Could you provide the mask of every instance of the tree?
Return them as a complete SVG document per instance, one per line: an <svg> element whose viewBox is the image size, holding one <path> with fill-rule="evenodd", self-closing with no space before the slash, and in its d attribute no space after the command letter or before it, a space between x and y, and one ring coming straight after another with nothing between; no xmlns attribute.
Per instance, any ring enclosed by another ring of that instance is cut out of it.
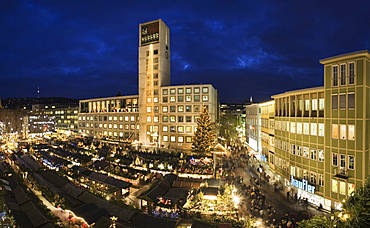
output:
<svg viewBox="0 0 370 228"><path fill-rule="evenodd" d="M370 227L370 178L367 178L363 187L358 188L356 191L351 193L351 195L345 203L343 203L342 211L340 212L333 213L327 216L315 216L309 220L304 220L299 223L299 227L305 228L322 227L345 227L343 228L351 227L355 228L359 227Z"/></svg>
<svg viewBox="0 0 370 228"><path fill-rule="evenodd" d="M193 152L202 153L206 153L210 151L215 139L214 127L209 115L207 106L203 106L202 111L199 116L197 120L197 128L194 134L194 136L192 142L192 150Z"/></svg>

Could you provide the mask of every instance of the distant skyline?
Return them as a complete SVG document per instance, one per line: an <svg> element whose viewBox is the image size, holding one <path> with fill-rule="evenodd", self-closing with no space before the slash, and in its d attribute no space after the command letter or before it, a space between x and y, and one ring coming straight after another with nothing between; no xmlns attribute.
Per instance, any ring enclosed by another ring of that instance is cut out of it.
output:
<svg viewBox="0 0 370 228"><path fill-rule="evenodd" d="M211 83L219 92L220 102L243 102L252 96L254 101L261 102L270 100L272 95L293 90L323 85L323 68L319 61L321 59L358 50L370 49L369 9L370 1L318 1L296 1L292 0L280 1L267 0L263 1L219 1L192 0L184 1L163 1L73 0L54 1L40 0L2 0L0 12L0 98L37 97L38 86L40 90L40 97L63 97L81 99L115 96L119 90L122 95L138 94L138 24L161 18L169 26L171 33L171 85Z"/></svg>

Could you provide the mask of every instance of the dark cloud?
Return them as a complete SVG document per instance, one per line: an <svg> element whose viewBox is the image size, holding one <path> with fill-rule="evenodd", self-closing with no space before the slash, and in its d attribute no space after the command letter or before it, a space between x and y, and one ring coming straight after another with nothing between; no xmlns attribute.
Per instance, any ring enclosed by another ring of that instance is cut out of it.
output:
<svg viewBox="0 0 370 228"><path fill-rule="evenodd" d="M220 1L104 1L98 0L80 1L68 0L60 1L38 0L4 0L0 9L0 74L0 94L1 98L16 97L35 97L38 86L42 96L61 96L81 99L106 96L114 96L119 90L123 94L137 94L137 71L138 23L162 18L171 29L171 72L172 84L187 84L210 83L219 90L221 102L240 102L253 96L254 100L263 102L270 99L271 95L291 90L323 85L323 72L318 60L335 55L370 48L370 31L367 26L370 19L368 11L370 3L366 1L339 2L330 0L326 1Z"/></svg>

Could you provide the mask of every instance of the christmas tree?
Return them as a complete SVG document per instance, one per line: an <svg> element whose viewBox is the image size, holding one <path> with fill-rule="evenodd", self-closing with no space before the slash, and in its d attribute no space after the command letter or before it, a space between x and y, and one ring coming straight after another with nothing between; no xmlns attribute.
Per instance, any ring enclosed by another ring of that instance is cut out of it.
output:
<svg viewBox="0 0 370 228"><path fill-rule="evenodd" d="M211 120L208 112L208 108L206 106L202 106L202 111L199 116L197 120L197 128L194 134L194 136L192 142L192 151L194 152L201 153L205 153L210 152L212 146L215 140L215 135L213 127L213 124Z"/></svg>

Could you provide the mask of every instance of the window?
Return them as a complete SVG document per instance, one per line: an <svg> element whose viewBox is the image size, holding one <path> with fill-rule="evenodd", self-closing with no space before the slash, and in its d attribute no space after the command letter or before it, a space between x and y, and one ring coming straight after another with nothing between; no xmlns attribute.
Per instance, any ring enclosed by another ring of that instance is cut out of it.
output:
<svg viewBox="0 0 370 228"><path fill-rule="evenodd" d="M346 85L346 66L347 65L344 64L340 65L340 71L341 69L340 74L340 84L342 85Z"/></svg>
<svg viewBox="0 0 370 228"><path fill-rule="evenodd" d="M192 92L192 88L186 88L186 94L191 94Z"/></svg>
<svg viewBox="0 0 370 228"><path fill-rule="evenodd" d="M311 123L311 135L317 135L317 124L315 123Z"/></svg>
<svg viewBox="0 0 370 228"><path fill-rule="evenodd" d="M318 160L319 162L323 162L324 160L324 150L318 150Z"/></svg>
<svg viewBox="0 0 370 228"><path fill-rule="evenodd" d="M176 89L170 89L170 94L175 94L176 93Z"/></svg>
<svg viewBox="0 0 370 228"><path fill-rule="evenodd" d="M355 191L355 185L351 183L348 183L348 195L350 196L352 193L353 192Z"/></svg>
<svg viewBox="0 0 370 228"><path fill-rule="evenodd" d="M185 105L185 111L187 112L191 112L191 105L187 105L186 107Z"/></svg>
<svg viewBox="0 0 370 228"><path fill-rule="evenodd" d="M303 147L303 157L305 158L309 158L309 151L308 147Z"/></svg>
<svg viewBox="0 0 370 228"><path fill-rule="evenodd" d="M303 123L303 134L304 134L308 135L309 133L309 123Z"/></svg>
<svg viewBox="0 0 370 228"><path fill-rule="evenodd" d="M158 116L154 116L154 120L153 118L154 122L159 122L159 117Z"/></svg>
<svg viewBox="0 0 370 228"><path fill-rule="evenodd" d="M338 154L337 153L333 153L332 156L332 165L334 166L338 166Z"/></svg>
<svg viewBox="0 0 370 228"><path fill-rule="evenodd" d="M192 127L190 126L186 126L185 131L186 129L186 133L192 133Z"/></svg>
<svg viewBox="0 0 370 228"><path fill-rule="evenodd" d="M168 89L163 89L163 95L168 95Z"/></svg>
<svg viewBox="0 0 370 228"><path fill-rule="evenodd" d="M163 126L162 129L163 132L168 132L168 126Z"/></svg>
<svg viewBox="0 0 370 228"><path fill-rule="evenodd" d="M348 140L355 140L355 126L353 125L348 125Z"/></svg>
<svg viewBox="0 0 370 228"><path fill-rule="evenodd" d="M192 141L192 137L190 136L186 136L186 143L191 143Z"/></svg>
<svg viewBox="0 0 370 228"><path fill-rule="evenodd" d="M174 116L170 116L170 122L175 122L176 121L176 117Z"/></svg>
<svg viewBox="0 0 370 228"><path fill-rule="evenodd" d="M191 122L192 117L190 116L186 116L186 122Z"/></svg>
<svg viewBox="0 0 370 228"><path fill-rule="evenodd" d="M203 101L208 101L208 95L203 95L202 98Z"/></svg>
<svg viewBox="0 0 370 228"><path fill-rule="evenodd" d="M310 182L316 184L317 178L317 174L315 172L311 172L310 178Z"/></svg>
<svg viewBox="0 0 370 228"><path fill-rule="evenodd" d="M338 108L338 95L334 94L336 95L332 95L332 108L333 110L337 110Z"/></svg>
<svg viewBox="0 0 370 228"><path fill-rule="evenodd" d="M163 112L168 112L168 106L163 106L162 109Z"/></svg>
<svg viewBox="0 0 370 228"><path fill-rule="evenodd" d="M347 136L346 131L347 126L345 125L340 125L340 139L341 139L345 140L346 138L346 134Z"/></svg>
<svg viewBox="0 0 370 228"><path fill-rule="evenodd" d="M174 96L170 96L170 102L176 102L176 97Z"/></svg>
<svg viewBox="0 0 370 228"><path fill-rule="evenodd" d="M150 113L151 111L151 107L147 107L147 113Z"/></svg>
<svg viewBox="0 0 370 228"><path fill-rule="evenodd" d="M184 89L182 88L178 88L178 94L183 94L184 93Z"/></svg>
<svg viewBox="0 0 370 228"><path fill-rule="evenodd" d="M339 97L339 103L340 109L346 109L346 94L340 94Z"/></svg>
<svg viewBox="0 0 370 228"><path fill-rule="evenodd" d="M338 124L332 124L332 138L337 139L338 139Z"/></svg>
<svg viewBox="0 0 370 228"><path fill-rule="evenodd" d="M183 136L179 136L178 138L178 142L181 143L185 142L184 141L184 137Z"/></svg>
<svg viewBox="0 0 370 228"><path fill-rule="evenodd" d="M177 129L177 131L181 133L184 132L184 127L182 126L178 126Z"/></svg>
<svg viewBox="0 0 370 228"><path fill-rule="evenodd" d="M305 109L306 111L310 110L310 100L305 100Z"/></svg>
<svg viewBox="0 0 370 228"><path fill-rule="evenodd" d="M324 186L324 179L323 174L319 174L318 177L318 185L320 186Z"/></svg>
<svg viewBox="0 0 370 228"><path fill-rule="evenodd" d="M337 193L338 193L338 181L333 179L332 180L332 192Z"/></svg>
<svg viewBox="0 0 370 228"><path fill-rule="evenodd" d="M297 134L302 134L302 123L297 123Z"/></svg>
<svg viewBox="0 0 370 228"><path fill-rule="evenodd" d="M348 84L352 85L353 83L354 85L355 70L354 63L349 63L349 73Z"/></svg>
<svg viewBox="0 0 370 228"><path fill-rule="evenodd" d="M168 116L163 116L162 119L163 122L168 122Z"/></svg>
<svg viewBox="0 0 370 228"><path fill-rule="evenodd" d="M339 192L340 194L345 195L346 193L346 183L342 181L339 181L340 184L339 189L340 189Z"/></svg>
<svg viewBox="0 0 370 228"><path fill-rule="evenodd" d="M159 107L158 106L154 106L154 112L157 113L159 112Z"/></svg>
<svg viewBox="0 0 370 228"><path fill-rule="evenodd" d="M332 86L338 86L338 66L333 66L333 73L332 82Z"/></svg>
<svg viewBox="0 0 370 228"><path fill-rule="evenodd" d="M355 107L355 95L353 92L352 94L348 94L348 109L354 109Z"/></svg>
<svg viewBox="0 0 370 228"><path fill-rule="evenodd" d="M151 116L147 116L147 122L151 122Z"/></svg>
<svg viewBox="0 0 370 228"><path fill-rule="evenodd" d="M311 148L310 153L311 157L310 155L311 160L316 160L317 154L317 153L316 149L312 149Z"/></svg>
<svg viewBox="0 0 370 228"><path fill-rule="evenodd" d="M184 117L182 116L178 116L178 122L184 122Z"/></svg>
<svg viewBox="0 0 370 228"><path fill-rule="evenodd" d="M318 100L316 99L312 99L311 102L311 110L317 110L318 108Z"/></svg>
<svg viewBox="0 0 370 228"><path fill-rule="evenodd" d="M178 96L178 102L183 102L184 100L184 96Z"/></svg>
<svg viewBox="0 0 370 228"><path fill-rule="evenodd" d="M185 98L186 102L191 102L192 101L191 96L192 95L187 95Z"/></svg>
<svg viewBox="0 0 370 228"><path fill-rule="evenodd" d="M176 136L170 136L170 141L172 142L176 142Z"/></svg>
<svg viewBox="0 0 370 228"><path fill-rule="evenodd" d="M289 123L291 124L291 128L290 126L291 133L296 133L296 123L294 122Z"/></svg>
<svg viewBox="0 0 370 228"><path fill-rule="evenodd" d="M162 101L163 99L163 103L167 103L168 101L168 97L163 97Z"/></svg>
<svg viewBox="0 0 370 228"><path fill-rule="evenodd" d="M201 93L200 92L200 88L199 87L195 87L194 89L194 93L197 94Z"/></svg>
<svg viewBox="0 0 370 228"><path fill-rule="evenodd" d="M163 140L164 142L168 142L168 136L163 136Z"/></svg>
<svg viewBox="0 0 370 228"><path fill-rule="evenodd" d="M324 110L324 98L319 98L319 110Z"/></svg>
<svg viewBox="0 0 370 228"><path fill-rule="evenodd" d="M324 136L324 124L323 123L319 123L318 126L318 136Z"/></svg>
<svg viewBox="0 0 370 228"><path fill-rule="evenodd" d="M176 132L176 127L174 126L170 126L170 132Z"/></svg>
<svg viewBox="0 0 370 228"><path fill-rule="evenodd" d="M346 156L341 154L340 157L340 167L341 169L345 169L346 167Z"/></svg>
<svg viewBox="0 0 370 228"><path fill-rule="evenodd" d="M353 157L353 155L349 155L348 158L348 169L349 169L353 170L355 165L354 155Z"/></svg>
<svg viewBox="0 0 370 228"><path fill-rule="evenodd" d="M291 154L295 155L296 154L295 145L293 144L291 144L291 152L290 150Z"/></svg>
<svg viewBox="0 0 370 228"><path fill-rule="evenodd" d="M158 54L158 50L153 50L153 54L155 55Z"/></svg>
<svg viewBox="0 0 370 228"><path fill-rule="evenodd" d="M301 146L297 146L297 154L298 156L302 156L302 147Z"/></svg>
<svg viewBox="0 0 370 228"><path fill-rule="evenodd" d="M194 102L200 102L200 95L194 95Z"/></svg>
<svg viewBox="0 0 370 228"><path fill-rule="evenodd" d="M184 106L180 105L178 107L178 112L183 112L184 110Z"/></svg>
<svg viewBox="0 0 370 228"><path fill-rule="evenodd" d="M170 106L170 112L176 112L176 106Z"/></svg>
<svg viewBox="0 0 370 228"><path fill-rule="evenodd" d="M194 112L199 112L200 110L200 106L198 105L194 105Z"/></svg>

